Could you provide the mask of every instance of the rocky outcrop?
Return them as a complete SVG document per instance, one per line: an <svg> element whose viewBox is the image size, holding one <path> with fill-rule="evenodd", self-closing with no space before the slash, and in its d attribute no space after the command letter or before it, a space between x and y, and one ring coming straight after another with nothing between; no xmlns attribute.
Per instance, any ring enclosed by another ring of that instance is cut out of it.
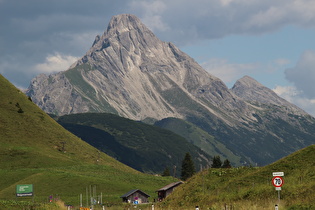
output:
<svg viewBox="0 0 315 210"><path fill-rule="evenodd" d="M158 119L162 119L166 117L175 117L184 118L183 110L187 108L176 102L173 93L177 92L185 98L176 100L192 101L215 114L218 113L206 104L210 103L217 107L222 107L223 111L237 109L246 106L243 102L234 97L222 81L206 72L201 66L171 43L162 42L136 17L132 15L120 15L112 18L106 31L102 36L97 36L90 50L79 60L71 66L69 70L45 77L41 75L33 80L29 89L28 93L41 108L47 112L62 115L72 113L89 112L93 111L102 112L114 111L122 116L137 120L142 120L148 117Z"/></svg>
<svg viewBox="0 0 315 210"><path fill-rule="evenodd" d="M171 117L187 120L213 135L247 162L265 164L275 160L298 149L313 143L314 127L315 119L310 116L302 110L279 97L271 90L265 87L250 77L246 76L238 81L231 90L218 78L210 74L191 58L171 43L160 41L136 16L124 14L112 17L107 29L101 36L97 36L90 50L67 70L53 75L40 75L33 79L27 93L32 99L39 106L46 112L61 115L86 112L105 112L112 113L135 120L144 120L148 118L158 120ZM281 148L281 152L276 152L273 148Z"/></svg>

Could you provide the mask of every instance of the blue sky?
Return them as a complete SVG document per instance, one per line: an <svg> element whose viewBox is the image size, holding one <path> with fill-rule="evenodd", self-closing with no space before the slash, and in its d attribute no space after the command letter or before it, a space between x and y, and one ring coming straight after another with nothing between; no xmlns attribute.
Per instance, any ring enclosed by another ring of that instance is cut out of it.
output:
<svg viewBox="0 0 315 210"><path fill-rule="evenodd" d="M109 0L91 0L87 1L77 0L56 0L52 1L44 0L0 0L0 73L19 88L27 88L32 78L41 73L49 74L65 70L89 49L94 40L95 36L104 32L111 17L118 14L127 13L136 15L163 41L175 43L178 47L192 57L210 73L224 81L228 87L232 87L235 81L246 75L251 76L259 82L273 90L279 95L315 116L315 1L307 0L202 0Z"/></svg>
<svg viewBox="0 0 315 210"><path fill-rule="evenodd" d="M215 75L222 79L231 88L236 80L240 78L244 73L251 76L266 86L272 89L279 85L290 85L290 81L285 78L285 70L295 65L303 53L308 50L315 49L315 41L309 41L315 39L315 30L310 29L298 28L295 26L286 26L271 33L256 35L231 35L219 39L207 40L202 41L198 44L182 47L182 50L186 52L207 69ZM234 64L234 68L226 72L221 72L220 68L216 69L220 63L223 68L224 65L232 67Z"/></svg>

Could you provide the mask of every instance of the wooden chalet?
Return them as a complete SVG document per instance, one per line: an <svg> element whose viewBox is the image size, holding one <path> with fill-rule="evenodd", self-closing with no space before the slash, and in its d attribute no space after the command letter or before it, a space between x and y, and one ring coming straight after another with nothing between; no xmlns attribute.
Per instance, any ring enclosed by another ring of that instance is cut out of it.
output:
<svg viewBox="0 0 315 210"><path fill-rule="evenodd" d="M176 187L177 187L181 184L183 184L183 182L181 181L177 182L175 182L167 185L158 190L157 189L158 195L158 200L161 201L164 199L173 192Z"/></svg>
<svg viewBox="0 0 315 210"><path fill-rule="evenodd" d="M132 190L121 196L123 202L130 203L140 204L143 203L149 203L148 198L151 196L138 189L134 189L136 190Z"/></svg>

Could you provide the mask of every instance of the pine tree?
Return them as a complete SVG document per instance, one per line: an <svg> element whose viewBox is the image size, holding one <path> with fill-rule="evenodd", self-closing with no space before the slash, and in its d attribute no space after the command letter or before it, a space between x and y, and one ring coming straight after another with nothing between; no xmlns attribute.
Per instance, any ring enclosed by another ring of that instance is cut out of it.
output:
<svg viewBox="0 0 315 210"><path fill-rule="evenodd" d="M190 153L186 153L184 158L182 162L181 177L181 179L185 181L186 180L191 177L192 177L195 172L195 168L194 163L192 160Z"/></svg>
<svg viewBox="0 0 315 210"><path fill-rule="evenodd" d="M221 168L222 166L222 162L220 158L220 156L214 156L213 158L213 162L211 166L211 168Z"/></svg>
<svg viewBox="0 0 315 210"><path fill-rule="evenodd" d="M166 167L163 172L162 175L163 176L170 176L170 169L167 167Z"/></svg>
<svg viewBox="0 0 315 210"><path fill-rule="evenodd" d="M222 168L231 168L232 167L229 160L227 158L223 163Z"/></svg>

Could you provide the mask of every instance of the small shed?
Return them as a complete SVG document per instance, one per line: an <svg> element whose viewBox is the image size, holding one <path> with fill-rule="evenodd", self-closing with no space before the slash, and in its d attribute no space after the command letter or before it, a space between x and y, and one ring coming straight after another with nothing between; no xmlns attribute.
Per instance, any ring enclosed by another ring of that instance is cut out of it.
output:
<svg viewBox="0 0 315 210"><path fill-rule="evenodd" d="M173 192L175 188L179 186L181 184L183 184L183 182L181 181L177 182L175 182L167 185L163 187L158 190L157 189L158 195L158 200L161 201L164 199Z"/></svg>
<svg viewBox="0 0 315 210"><path fill-rule="evenodd" d="M136 190L132 190L121 196L123 202L130 203L137 203L135 204L148 203L148 198L151 196L138 189L134 189Z"/></svg>

